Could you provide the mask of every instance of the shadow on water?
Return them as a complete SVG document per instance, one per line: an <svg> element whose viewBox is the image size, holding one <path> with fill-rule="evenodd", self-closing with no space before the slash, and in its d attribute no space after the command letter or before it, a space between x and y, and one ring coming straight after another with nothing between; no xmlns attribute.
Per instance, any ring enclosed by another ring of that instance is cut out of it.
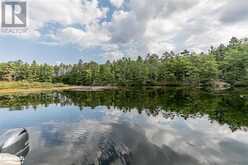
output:
<svg viewBox="0 0 248 165"><path fill-rule="evenodd" d="M0 96L0 108L7 108L11 111L22 110L31 107L35 109L39 106L47 107L51 104L59 104L60 106L77 105L81 110L85 107L95 108L99 106L105 106L109 108L112 107L117 108L123 112L129 112L135 109L141 114L144 110L148 115L155 116L163 112L165 118L173 118L177 115L186 119L189 118L200 117L206 115L213 121L217 121L221 124L227 124L234 131L248 126L248 94L242 94L238 92L232 92L216 94L212 94L198 90L193 90L189 88L166 88L164 89L143 89L135 90L135 89L115 91L89 92L76 92L72 91L49 93L44 93L20 95L8 95Z"/></svg>

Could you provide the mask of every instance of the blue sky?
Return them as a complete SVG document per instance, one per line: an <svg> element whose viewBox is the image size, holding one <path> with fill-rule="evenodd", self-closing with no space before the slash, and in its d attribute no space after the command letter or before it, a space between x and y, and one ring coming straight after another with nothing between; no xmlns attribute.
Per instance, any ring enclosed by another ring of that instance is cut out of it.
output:
<svg viewBox="0 0 248 165"><path fill-rule="evenodd" d="M240 38L248 37L248 2L245 0L182 0L152 0L132 0L32 0L27 0L28 4L28 32L19 35L13 34L0 33L0 61L11 61L20 59L30 63L33 59L41 63L55 64L60 62L67 63L75 63L80 59L102 63L108 60L115 60L124 57L124 56L134 58L138 56L144 56L148 53L156 53L160 55L165 51L180 51L186 49L197 52L206 51L212 45L216 46L221 43L227 43L232 36Z"/></svg>
<svg viewBox="0 0 248 165"><path fill-rule="evenodd" d="M100 57L102 52L98 49L97 48L91 49L80 50L77 46L69 44L65 45L47 45L43 43L38 42L34 42L31 40L20 39L13 37L2 37L0 41L0 61L14 61L20 59L26 62L30 62L34 60L38 61L40 63L58 64L59 63L71 64L75 63L80 59L84 59L84 61L96 61L100 63L102 63L106 60Z"/></svg>

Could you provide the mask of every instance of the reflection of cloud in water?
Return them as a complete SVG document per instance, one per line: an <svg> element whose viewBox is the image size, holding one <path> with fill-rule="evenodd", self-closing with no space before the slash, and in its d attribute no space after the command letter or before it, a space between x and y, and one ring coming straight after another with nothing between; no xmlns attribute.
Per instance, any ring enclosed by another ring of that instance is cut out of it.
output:
<svg viewBox="0 0 248 165"><path fill-rule="evenodd" d="M183 120L182 118L168 119L164 119L162 115L155 117L149 117L144 114L140 115L134 112L130 113L123 113L117 110L101 110L102 116L97 119L88 117L83 119L79 122L74 122L70 123L64 122L52 122L44 124L40 129L32 128L31 135L31 139L32 151L26 161L26 165L40 164L44 165L48 164L57 165L69 165L90 164L95 163L97 158L102 159L108 157L115 164L124 164L129 162L134 165L167 164L185 165L190 164L194 165L201 164L248 164L247 156L247 133L236 131L238 132L232 133L228 126L221 126L216 123L211 124L207 117L196 119ZM104 153L111 153L107 157ZM92 113L98 113L98 110Z"/></svg>
<svg viewBox="0 0 248 165"><path fill-rule="evenodd" d="M103 159L108 154L113 157L109 159L115 164L126 164L130 161L131 164L160 164L162 161L171 164L184 164L187 162L190 164L198 164L197 161L189 156L177 153L168 147L164 146L161 148L149 142L145 137L143 131L138 128L132 128L125 124L104 123L92 121L81 121L79 124L75 123L70 125L58 123L53 123L53 130L50 125L47 129L43 129L41 132L33 130L32 140L33 148L32 153L25 164L51 164L56 165L67 164L91 164L95 162L97 158ZM57 140L56 138L63 139L63 143L56 144ZM53 139L55 142L54 144L50 141L51 135L54 135ZM59 135L55 132L63 132ZM47 140L49 141L47 145Z"/></svg>
<svg viewBox="0 0 248 165"><path fill-rule="evenodd" d="M180 118L176 118L171 121L165 121L162 119L150 117L146 121L151 123L152 127L145 129L146 135L150 142L160 146L166 145L173 148L174 151L187 154L192 155L203 164L248 164L248 160L247 156L248 150L248 141L247 137L248 133L240 131L232 132L227 125L221 126L216 122L211 123L206 116L202 118L183 120L185 119ZM232 146L236 146L236 149L232 149L231 147L228 149L221 145L225 140L232 141Z"/></svg>

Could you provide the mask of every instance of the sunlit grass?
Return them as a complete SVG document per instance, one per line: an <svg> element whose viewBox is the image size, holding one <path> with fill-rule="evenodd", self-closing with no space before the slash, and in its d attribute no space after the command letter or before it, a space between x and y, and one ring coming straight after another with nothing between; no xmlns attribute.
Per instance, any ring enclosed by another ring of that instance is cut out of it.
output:
<svg viewBox="0 0 248 165"><path fill-rule="evenodd" d="M10 82L4 81L0 81L0 90L7 89L26 89L39 88L43 88L47 89L57 87L63 87L67 86L61 83L53 84L54 83L43 82L45 83L41 82L36 82L20 81L16 81Z"/></svg>

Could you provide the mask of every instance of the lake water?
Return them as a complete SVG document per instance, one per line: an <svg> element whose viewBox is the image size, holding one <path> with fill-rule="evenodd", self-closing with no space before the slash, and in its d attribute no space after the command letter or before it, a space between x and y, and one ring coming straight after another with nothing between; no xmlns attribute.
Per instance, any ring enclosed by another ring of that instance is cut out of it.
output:
<svg viewBox="0 0 248 165"><path fill-rule="evenodd" d="M51 92L45 93L5 95L0 96L0 135L10 129L23 127L27 129L29 134L30 151L25 159L25 165L90 165L94 164L107 165L199 165L248 165L248 95L244 92L231 91L218 93L189 89L183 89L168 88L164 89L138 89L98 92Z"/></svg>

